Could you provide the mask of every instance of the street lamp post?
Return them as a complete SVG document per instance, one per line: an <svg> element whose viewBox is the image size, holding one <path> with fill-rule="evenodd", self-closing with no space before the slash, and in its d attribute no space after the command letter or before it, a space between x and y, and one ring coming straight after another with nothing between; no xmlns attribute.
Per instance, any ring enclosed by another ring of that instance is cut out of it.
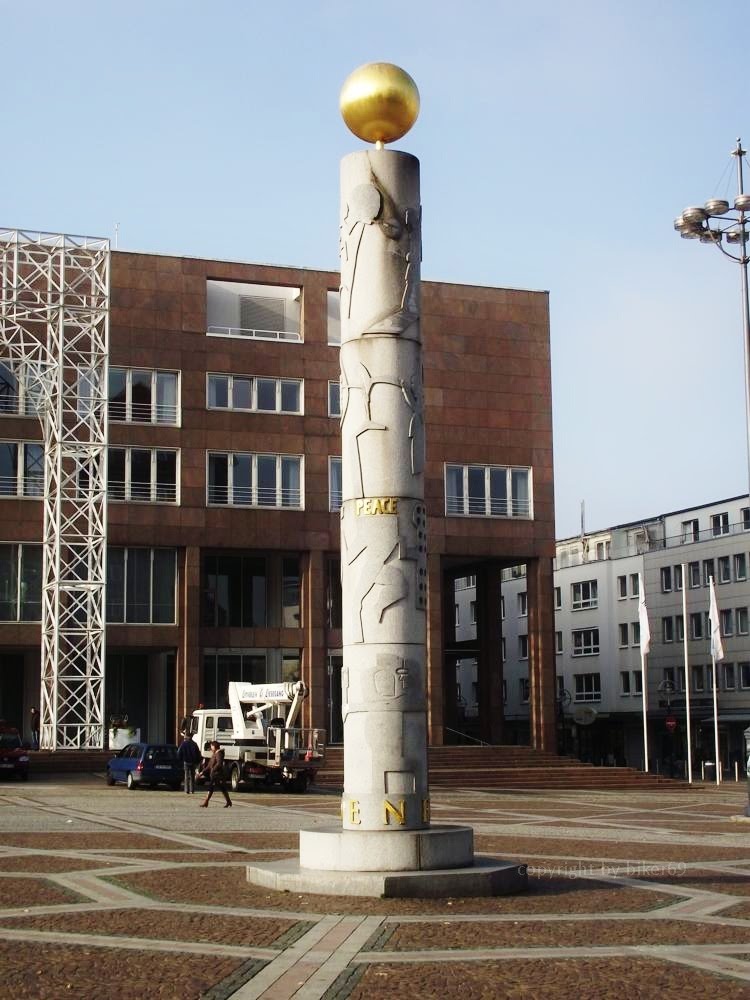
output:
<svg viewBox="0 0 750 1000"><path fill-rule="evenodd" d="M713 244L729 259L740 264L742 313L744 346L746 425L748 472L748 485L750 490L750 300L748 290L748 251L750 215L750 194L744 193L743 170L743 159L746 155L739 138L732 153L737 162L737 194L732 208L728 201L718 198L709 199L704 206L693 206L686 208L674 223L674 228L686 239L698 239L701 243ZM726 246L736 248L736 253L731 252Z"/></svg>

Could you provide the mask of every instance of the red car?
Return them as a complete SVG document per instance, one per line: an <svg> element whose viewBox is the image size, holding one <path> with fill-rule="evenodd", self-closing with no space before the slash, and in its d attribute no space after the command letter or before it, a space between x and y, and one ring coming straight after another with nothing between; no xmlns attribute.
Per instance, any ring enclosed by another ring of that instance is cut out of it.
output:
<svg viewBox="0 0 750 1000"><path fill-rule="evenodd" d="M15 775L22 781L28 780L29 760L28 748L22 741L17 729L7 728L0 729L0 774Z"/></svg>

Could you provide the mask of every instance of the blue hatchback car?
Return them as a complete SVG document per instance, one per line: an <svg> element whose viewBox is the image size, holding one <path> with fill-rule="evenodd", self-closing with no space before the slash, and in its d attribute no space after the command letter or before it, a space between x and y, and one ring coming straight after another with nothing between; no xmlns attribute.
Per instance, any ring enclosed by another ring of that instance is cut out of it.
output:
<svg viewBox="0 0 750 1000"><path fill-rule="evenodd" d="M131 791L144 786L155 787L159 784L165 784L173 790L179 790L183 776L183 765L178 759L176 745L166 744L133 743L126 746L107 763L106 781L109 786L124 782Z"/></svg>

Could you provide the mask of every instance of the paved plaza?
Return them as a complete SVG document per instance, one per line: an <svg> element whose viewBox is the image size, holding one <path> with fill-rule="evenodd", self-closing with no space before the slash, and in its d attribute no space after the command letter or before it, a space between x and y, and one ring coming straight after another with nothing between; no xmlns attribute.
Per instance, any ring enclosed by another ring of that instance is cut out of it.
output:
<svg viewBox="0 0 750 1000"><path fill-rule="evenodd" d="M198 809L201 795L107 787L101 775L0 783L0 966L6 991L18 998L43 998L255 1000L374 998L560 998L750 998L750 821L736 821L748 799L743 783L664 792L440 791L433 796L433 821L473 825L477 852L529 863L529 891L521 896L486 899L412 900L359 899L274 892L245 882L247 860L294 857L299 828L329 823L338 810L338 795L237 794L230 810L216 796L207 810Z"/></svg>

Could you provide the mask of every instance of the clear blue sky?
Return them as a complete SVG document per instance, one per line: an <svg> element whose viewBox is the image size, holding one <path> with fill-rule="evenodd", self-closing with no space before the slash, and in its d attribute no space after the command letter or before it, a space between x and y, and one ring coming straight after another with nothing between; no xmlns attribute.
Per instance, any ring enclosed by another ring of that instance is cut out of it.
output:
<svg viewBox="0 0 750 1000"><path fill-rule="evenodd" d="M750 144L746 56L750 17L747 0L494 0L382 0L378 4L322 0L277 3L180 0L0 0L4 141L0 225L112 237L119 221L121 248L325 268L337 268L338 160L357 145L338 114L338 90L350 71L366 61L385 60L401 64L416 80L423 98L420 120L400 145L422 159L424 278L551 291L557 519L560 537L578 532L580 501L585 499L590 530L747 491L743 357L738 270L711 247L680 239L671 226L683 207L734 190L729 153L738 134Z"/></svg>

